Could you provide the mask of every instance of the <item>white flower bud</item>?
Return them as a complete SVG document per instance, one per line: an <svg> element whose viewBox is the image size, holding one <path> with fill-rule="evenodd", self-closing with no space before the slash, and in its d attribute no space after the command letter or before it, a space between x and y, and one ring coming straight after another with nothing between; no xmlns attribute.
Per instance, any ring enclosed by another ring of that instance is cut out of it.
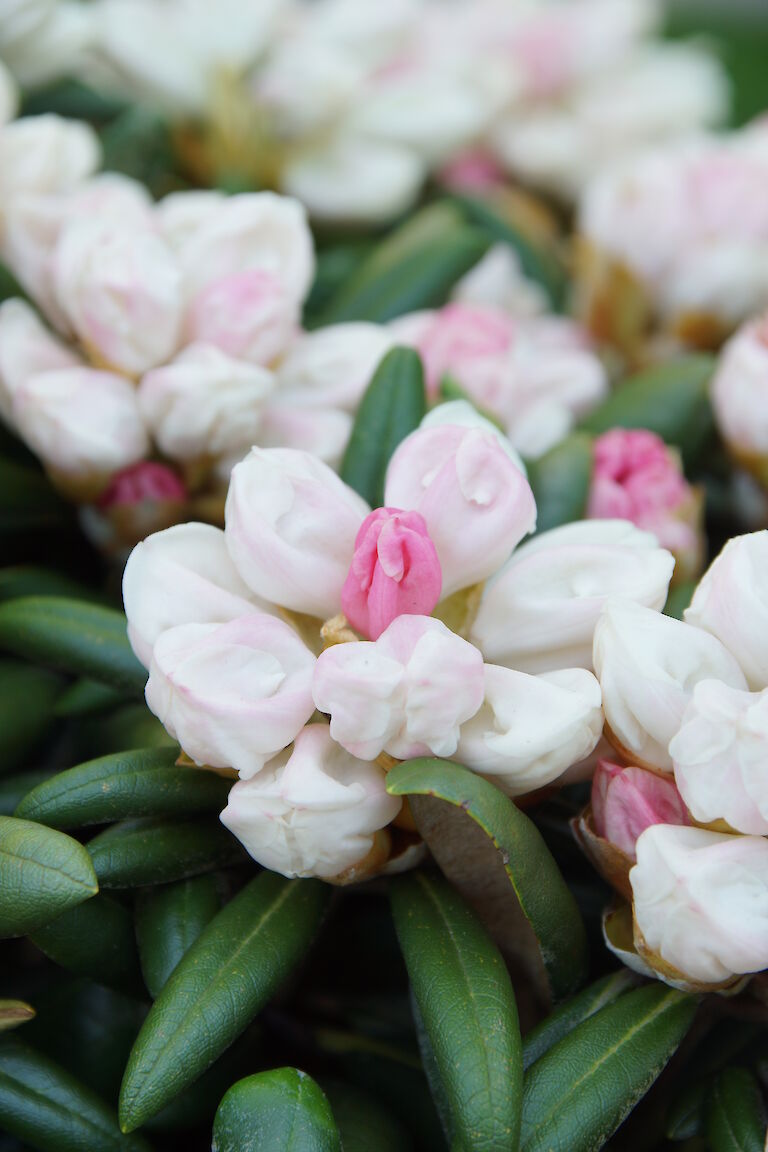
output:
<svg viewBox="0 0 768 1152"><path fill-rule="evenodd" d="M12 420L23 439L50 469L70 479L97 482L143 458L149 452L149 440L139 413L135 390L128 380L118 375L80 366L42 372L28 378L12 395Z"/></svg>
<svg viewBox="0 0 768 1152"><path fill-rule="evenodd" d="M323 463L306 453L288 449L255 449L233 469L225 512L227 546L239 572L254 592L277 605L325 619L339 613L342 589L354 551L356 534L369 510L367 504Z"/></svg>
<svg viewBox="0 0 768 1152"><path fill-rule="evenodd" d="M223 530L201 523L186 523L150 535L133 549L126 565L123 577L123 600L128 623L128 637L139 660L149 669L153 646L160 635L170 628L187 623L222 623L245 615L249 612L265 611L266 606L254 596L238 574L227 551Z"/></svg>
<svg viewBox="0 0 768 1152"><path fill-rule="evenodd" d="M670 742L669 749L679 790L693 817L701 824L724 820L738 832L768 836L768 778L764 769L768 758L768 690L758 693L745 692L716 680L705 680L696 685L679 731Z"/></svg>
<svg viewBox="0 0 768 1152"><path fill-rule="evenodd" d="M10 121L16 113L18 102L18 93L12 76L6 67L0 62L0 127Z"/></svg>
<svg viewBox="0 0 768 1152"><path fill-rule="evenodd" d="M560 670L535 676L490 664L485 666L485 700L479 711L462 726L456 759L476 772L489 776L507 795L521 795L542 787L559 778L565 770L590 754L599 740L603 723L600 686L592 673L580 668Z"/></svg>
<svg viewBox="0 0 768 1152"><path fill-rule="evenodd" d="M264 613L252 613L221 624L182 624L163 631L154 644L146 693L148 706L196 764L217 768L232 767L246 780L261 770L265 762L292 742L315 710L310 689L315 658L288 624Z"/></svg>
<svg viewBox="0 0 768 1152"><path fill-rule="evenodd" d="M18 298L13 298L0 303L0 414L8 422L12 422L12 396L31 377L39 373L57 369L74 367L79 364L77 357L45 328L35 312L26 302Z"/></svg>
<svg viewBox="0 0 768 1152"><path fill-rule="evenodd" d="M183 463L206 457L242 456L258 438L262 407L274 386L272 374L260 366L232 358L213 346L193 343L168 364L152 370L143 377L138 392L141 413L157 444L167 457Z"/></svg>
<svg viewBox="0 0 768 1152"><path fill-rule="evenodd" d="M312 686L317 709L331 716L331 736L352 754L366 760L373 760L383 751L402 760L422 755L449 756L456 752L460 726L476 712L483 700L483 666L481 654L438 620L425 616L404 614L396 618L375 642L343 643L328 648L318 659Z"/></svg>
<svg viewBox="0 0 768 1152"><path fill-rule="evenodd" d="M658 547L655 537L622 520L595 520L572 523L543 533L519 548L501 571L487 585L470 637L482 650L487 660L533 673L577 666L592 669L592 635L606 599L618 595L651 608L662 609L675 561L669 552Z"/></svg>
<svg viewBox="0 0 768 1152"><path fill-rule="evenodd" d="M768 686L768 529L732 538L713 562L699 583L690 606L685 613L686 622L717 637L737 659L751 689L758 690Z"/></svg>
<svg viewBox="0 0 768 1152"><path fill-rule="evenodd" d="M697 828L658 824L645 829L636 842L637 863L630 872L636 924L647 947L688 978L708 983L720 983L735 975L759 971L768 966L768 841L760 837L722 835Z"/></svg>
<svg viewBox="0 0 768 1152"><path fill-rule="evenodd" d="M83 214L64 227L55 255L54 272L58 301L82 342L106 363L130 374L139 374L170 357L178 344L181 322L181 279L171 251L159 237L147 229L133 226L128 222L122 227L117 219L87 218Z"/></svg>
<svg viewBox="0 0 768 1152"><path fill-rule="evenodd" d="M719 430L729 448L740 458L756 456L762 461L768 459L768 320L764 319L746 324L724 347L710 387L711 398Z"/></svg>
<svg viewBox="0 0 768 1152"><path fill-rule="evenodd" d="M316 331L302 334L289 350L277 370L279 387L294 394L301 405L314 407L331 405L354 413L378 365L395 340L386 327L368 322L352 322L327 326Z"/></svg>
<svg viewBox="0 0 768 1152"><path fill-rule="evenodd" d="M253 780L236 782L220 819L263 867L290 877L317 877L330 880L355 871L373 851L376 833L387 826L398 814L402 801L386 793L384 772L375 765L354 758L332 740L327 726L313 723L298 734L293 748L272 760Z"/></svg>
<svg viewBox="0 0 768 1152"><path fill-rule="evenodd" d="M302 451L315 456L335 470L339 468L351 434L354 419L348 412L333 408L307 408L303 406L304 396L286 391L276 393L262 409L258 438L260 446L267 448L285 447Z"/></svg>
<svg viewBox="0 0 768 1152"><path fill-rule="evenodd" d="M97 135L90 126L79 121L65 119L53 114L24 117L4 126L0 132L0 202L15 196L66 192L92 174L100 162L101 152Z"/></svg>
<svg viewBox="0 0 768 1152"><path fill-rule="evenodd" d="M634 603L615 599L606 604L595 629L593 661L601 685L606 723L622 751L632 764L672 772L672 761L668 749L669 742L678 730L695 685L701 680L715 678L740 689L747 686L734 658L718 640L702 631Z"/></svg>

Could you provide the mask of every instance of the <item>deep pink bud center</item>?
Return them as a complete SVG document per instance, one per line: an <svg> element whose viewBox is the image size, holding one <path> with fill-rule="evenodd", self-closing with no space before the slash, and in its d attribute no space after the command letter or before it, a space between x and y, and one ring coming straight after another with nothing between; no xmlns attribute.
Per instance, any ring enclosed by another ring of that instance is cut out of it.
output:
<svg viewBox="0 0 768 1152"><path fill-rule="evenodd" d="M149 461L141 461L114 475L98 502L103 511L116 506L134 505L146 502L183 502L187 496L186 488L180 477L169 466Z"/></svg>

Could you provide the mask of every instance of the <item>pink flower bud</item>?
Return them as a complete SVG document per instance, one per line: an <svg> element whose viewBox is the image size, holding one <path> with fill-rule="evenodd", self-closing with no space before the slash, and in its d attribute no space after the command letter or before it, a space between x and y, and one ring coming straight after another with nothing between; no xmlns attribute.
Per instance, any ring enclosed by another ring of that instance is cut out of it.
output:
<svg viewBox="0 0 768 1152"><path fill-rule="evenodd" d="M366 517L356 537L353 559L341 593L342 608L349 621L357 631L375 640L400 614L429 615L439 600L442 580L440 565L435 547L429 536L424 518L417 513L386 507L374 511Z"/></svg>
<svg viewBox="0 0 768 1152"><path fill-rule="evenodd" d="M141 461L114 475L98 502L100 509L107 510L116 506L134 505L146 502L181 502L187 498L187 490L181 478L169 467L160 463L149 461Z"/></svg>
<svg viewBox="0 0 768 1152"><path fill-rule="evenodd" d="M442 572L442 597L486 579L502 566L520 540L536 526L535 498L526 479L493 434L480 429L449 425L419 428L399 445L388 466L385 490L385 505L413 509L422 515L436 549Z"/></svg>
<svg viewBox="0 0 768 1152"><path fill-rule="evenodd" d="M410 326L415 338L415 346L422 359L428 393L436 396L442 377L448 375L463 380L470 366L507 353L512 346L517 330L517 322L503 310L455 303L431 314L425 313L418 328L409 324L411 318L407 317L393 325L395 332L401 324L406 335Z"/></svg>
<svg viewBox="0 0 768 1152"><path fill-rule="evenodd" d="M193 300L186 318L186 334L189 341L214 345L231 356L265 365L270 364L289 344L298 324L298 302L287 294L279 276L259 268L254 268L223 277L206 286Z"/></svg>
<svg viewBox="0 0 768 1152"><path fill-rule="evenodd" d="M648 827L654 824L686 825L690 823L685 805L673 780L638 767L623 767L607 760L600 760L593 780L591 799L594 824L597 834L612 843L632 859L636 859L635 844L640 834Z"/></svg>
<svg viewBox="0 0 768 1152"><path fill-rule="evenodd" d="M491 190L504 182L504 172L494 155L482 147L466 149L450 159L439 172L439 179L442 184L451 190L459 192L483 192Z"/></svg>
<svg viewBox="0 0 768 1152"><path fill-rule="evenodd" d="M591 519L625 519L655 534L661 545L672 551L688 570L697 570L702 548L700 525L700 501L685 479L677 454L666 446L661 438L648 430L615 428L597 438L594 445L594 467L587 512Z"/></svg>

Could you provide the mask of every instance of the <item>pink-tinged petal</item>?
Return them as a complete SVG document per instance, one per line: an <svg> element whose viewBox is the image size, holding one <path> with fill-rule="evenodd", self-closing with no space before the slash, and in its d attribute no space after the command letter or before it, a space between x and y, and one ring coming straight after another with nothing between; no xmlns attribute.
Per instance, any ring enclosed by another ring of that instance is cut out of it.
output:
<svg viewBox="0 0 768 1152"><path fill-rule="evenodd" d="M145 502L181 502L187 498L187 490L181 478L168 466L156 462L146 461L140 462L119 472L113 476L107 488L98 501L100 509L107 510L116 506L134 505Z"/></svg>
<svg viewBox="0 0 768 1152"><path fill-rule="evenodd" d="M655 824L686 825L690 823L687 810L673 779L636 767L623 768L604 759L599 764L593 781L592 804L595 828L599 835L608 840L634 860L637 839L645 829Z"/></svg>

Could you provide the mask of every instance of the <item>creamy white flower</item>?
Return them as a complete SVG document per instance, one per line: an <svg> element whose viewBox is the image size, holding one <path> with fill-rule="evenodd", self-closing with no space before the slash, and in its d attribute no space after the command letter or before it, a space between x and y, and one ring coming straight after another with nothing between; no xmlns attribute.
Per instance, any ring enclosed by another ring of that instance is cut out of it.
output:
<svg viewBox="0 0 768 1152"><path fill-rule="evenodd" d="M12 399L14 394L31 377L41 372L58 369L76 367L79 363L78 358L48 331L32 308L23 299L13 298L0 303L0 414L7 422L12 423Z"/></svg>
<svg viewBox="0 0 768 1152"><path fill-rule="evenodd" d="M307 726L296 738L293 748L269 762L254 779L235 783L220 819L244 845L249 854L264 867L290 877L316 876L326 879L336 878L362 864L373 848L375 833L390 823L401 809L401 799L387 795L384 772L377 766L354 758L331 739L328 728L323 723Z"/></svg>
<svg viewBox="0 0 768 1152"><path fill-rule="evenodd" d="M135 390L129 381L122 376L85 367L77 366L41 372L29 378L15 390L12 398L11 419L22 438L50 469L74 480L99 480L142 459L149 451L149 441L138 407Z"/></svg>
<svg viewBox="0 0 768 1152"><path fill-rule="evenodd" d="M760 837L723 835L692 827L656 824L643 831L636 844L637 863L630 872L636 922L648 948L690 979L710 983L722 982L736 975L759 971L768 966L768 841Z"/></svg>
<svg viewBox="0 0 768 1152"><path fill-rule="evenodd" d="M427 175L426 163L409 149L363 138L341 136L324 148L308 149L286 164L283 174L283 186L286 192L302 201L313 218L333 222L367 224L394 219L413 203Z"/></svg>
<svg viewBox="0 0 768 1152"><path fill-rule="evenodd" d="M262 69L253 77L252 92L257 102L266 109L275 132L281 138L298 138L332 124L335 117L344 115L365 80L365 68L354 52L342 45L325 41L299 29L297 34L276 42Z"/></svg>
<svg viewBox="0 0 768 1152"><path fill-rule="evenodd" d="M419 426L421 428L431 428L443 425L451 425L469 428L478 428L493 435L523 475L527 477L527 470L524 461L498 426L482 414L468 401L459 399L438 404L429 410L423 418Z"/></svg>
<svg viewBox="0 0 768 1152"><path fill-rule="evenodd" d="M451 299L464 304L485 306L503 309L517 317L526 317L543 314L549 307L549 300L541 285L525 277L519 258L514 250L506 244L499 243L492 246L479 262L456 283L451 294Z"/></svg>
<svg viewBox="0 0 768 1152"><path fill-rule="evenodd" d="M227 198L223 192L211 189L196 191L185 191L168 194L156 204L155 217L158 228L166 241L175 252L179 252L203 227L209 225L221 209Z"/></svg>
<svg viewBox="0 0 768 1152"><path fill-rule="evenodd" d="M261 367L229 356L217 348L204 344L192 344L167 365L152 370L143 377L138 391L139 409L154 439L164 454L174 460L187 462L208 457L242 456L258 438L262 407L275 386L272 373Z"/></svg>
<svg viewBox="0 0 768 1152"><path fill-rule="evenodd" d="M724 347L710 386L710 394L719 430L729 447L740 454L768 457L768 323L764 320L748 323L733 336Z"/></svg>
<svg viewBox="0 0 768 1152"><path fill-rule="evenodd" d="M286 391L275 393L262 409L258 438L260 446L266 448L281 447L294 449L310 453L334 469L339 468L352 431L353 419L348 412L329 407L305 408L303 394Z"/></svg>
<svg viewBox="0 0 768 1152"><path fill-rule="evenodd" d="M0 23L0 51L23 87L33 87L49 83L59 78L81 74L84 67L89 64L96 5L82 3L77 0L53 0L49 3L38 0L5 0Z"/></svg>
<svg viewBox="0 0 768 1152"><path fill-rule="evenodd" d="M287 449L254 449L232 472L225 513L227 546L239 572L256 594L285 608L325 618L338 614L342 589L354 551L355 536L369 510L367 504L322 462L303 452Z"/></svg>
<svg viewBox="0 0 768 1152"><path fill-rule="evenodd" d="M690 606L683 614L686 622L717 637L737 659L751 689L758 690L768 686L768 529L732 538L713 562L698 584Z"/></svg>
<svg viewBox="0 0 768 1152"><path fill-rule="evenodd" d="M450 756L456 751L460 726L476 712L483 700L483 665L481 653L434 618L416 615L401 615L373 642L345 643L330 647L317 659L312 690L317 708L331 717L330 735L354 755L366 760L373 760L383 751L402 760L422 755Z"/></svg>
<svg viewBox="0 0 768 1152"><path fill-rule="evenodd" d="M590 754L599 740L603 724L600 687L592 673L580 668L566 669L535 676L487 663L485 667L485 700L479 711L462 726L456 759L468 767L491 778L507 795L521 795L551 783L567 769Z"/></svg>
<svg viewBox="0 0 768 1152"><path fill-rule="evenodd" d="M673 555L657 546L656 538L626 521L596 520L573 523L541 534L519 548L498 575L488 583L470 636L490 661L534 673L575 666L591 669L593 633L606 599L618 595L657 610L664 605L674 564Z"/></svg>
<svg viewBox="0 0 768 1152"><path fill-rule="evenodd" d="M147 704L188 755L199 765L234 768L246 780L261 770L266 761L293 742L314 711L311 684L315 658L287 623L263 613L250 613L221 624L184 623L163 631L154 643L146 692Z"/></svg>
<svg viewBox="0 0 768 1152"><path fill-rule="evenodd" d="M732 688L719 680L704 680L695 687L680 728L669 744L677 786L692 816L702 824L724 819L735 831L768 836L768 689L758 694Z"/></svg>
<svg viewBox="0 0 768 1152"><path fill-rule="evenodd" d="M279 389L292 392L300 405L314 407L331 405L354 413L378 365L395 341L387 327L367 322L350 322L326 326L313 332L303 333L288 350L277 370Z"/></svg>
<svg viewBox="0 0 768 1152"><path fill-rule="evenodd" d="M91 127L83 122L65 119L53 114L21 118L3 126L0 132L0 202L15 196L66 192L91 175L97 167L102 156L97 135Z"/></svg>
<svg viewBox="0 0 768 1152"><path fill-rule="evenodd" d="M139 660L149 669L153 647L159 636L172 627L190 623L221 623L255 612L267 610L267 606L256 598L240 577L228 553L223 531L211 525L200 523L188 523L175 526L149 536L132 550L124 571L122 589L130 643Z"/></svg>
<svg viewBox="0 0 768 1152"><path fill-rule="evenodd" d="M147 229L121 225L117 219L90 218L80 215L65 226L56 249L54 273L58 301L80 339L106 363L130 374L142 373L167 359L174 351L180 338L181 316L181 278L171 251L159 237Z"/></svg>
<svg viewBox="0 0 768 1152"><path fill-rule="evenodd" d="M746 688L746 683L736 660L716 638L703 631L632 602L615 599L607 602L595 629L593 663L601 685L606 723L631 763L672 772L672 760L668 750L669 742L678 731L694 687L701 680L718 679L735 688Z"/></svg>

